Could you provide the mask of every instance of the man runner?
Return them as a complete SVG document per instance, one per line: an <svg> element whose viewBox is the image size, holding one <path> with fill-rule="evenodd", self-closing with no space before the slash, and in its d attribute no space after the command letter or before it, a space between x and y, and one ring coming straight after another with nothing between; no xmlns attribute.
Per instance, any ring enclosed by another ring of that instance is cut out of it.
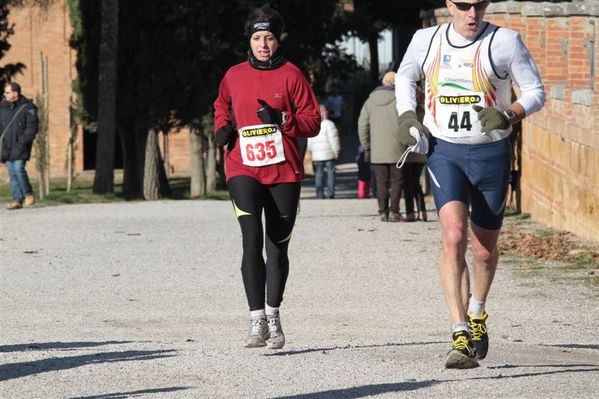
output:
<svg viewBox="0 0 599 399"><path fill-rule="evenodd" d="M544 88L534 61L518 33L482 20L489 1L466 0L456 1L447 0L446 5L453 20L449 23L417 31L413 37L397 73L396 86L397 109L400 116L400 134L405 137L413 126L424 134L424 128L416 118L416 85L422 74L425 80L425 115L423 124L431 134L428 157L428 166L433 194L442 228L442 248L440 258L440 278L452 325L453 344L445 359L445 368L470 368L479 366L477 360L486 357L488 345L485 304L494 276L498 260L497 242L502 222L510 173L510 154L508 139L513 124L541 109L545 100ZM473 280L471 292L465 255L468 241L468 229L471 243ZM512 103L512 81L519 86L522 95Z"/></svg>

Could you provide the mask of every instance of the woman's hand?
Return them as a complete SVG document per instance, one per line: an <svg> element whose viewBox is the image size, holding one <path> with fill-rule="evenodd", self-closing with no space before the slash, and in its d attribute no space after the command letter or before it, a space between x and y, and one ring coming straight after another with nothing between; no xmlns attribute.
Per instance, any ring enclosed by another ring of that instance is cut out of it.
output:
<svg viewBox="0 0 599 399"><path fill-rule="evenodd" d="M266 124L273 124L282 125L284 121L283 120L283 113L280 111L271 107L266 101L262 99L257 99L258 103L263 107L257 109L257 114L261 121Z"/></svg>
<svg viewBox="0 0 599 399"><path fill-rule="evenodd" d="M227 145L236 134L236 132L232 127L231 125L226 125L220 128L219 128L215 135L215 144L219 147L223 147Z"/></svg>

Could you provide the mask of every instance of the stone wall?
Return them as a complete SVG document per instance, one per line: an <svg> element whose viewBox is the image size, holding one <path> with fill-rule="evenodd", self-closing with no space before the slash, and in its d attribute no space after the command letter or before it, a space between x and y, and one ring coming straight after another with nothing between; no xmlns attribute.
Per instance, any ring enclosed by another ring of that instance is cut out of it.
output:
<svg viewBox="0 0 599 399"><path fill-rule="evenodd" d="M569 3L540 3L511 1L489 4L485 19L498 25L508 27L520 32L539 68L545 87L547 99L544 109L523 121L522 176L521 180L522 196L522 211L531 214L533 218L557 229L570 231L584 238L599 241L599 75L597 71L599 63L599 54L597 42L599 27L599 0L586 0ZM450 17L445 8L423 15L423 26L429 26L448 21Z"/></svg>

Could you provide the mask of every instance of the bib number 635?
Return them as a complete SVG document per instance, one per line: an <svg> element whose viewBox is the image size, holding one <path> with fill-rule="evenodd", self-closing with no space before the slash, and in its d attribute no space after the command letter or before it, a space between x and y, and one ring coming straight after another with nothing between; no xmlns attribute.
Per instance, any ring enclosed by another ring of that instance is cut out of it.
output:
<svg viewBox="0 0 599 399"><path fill-rule="evenodd" d="M277 154L277 151L274 140L268 140L264 142L259 142L255 144L248 143L245 148L246 156L249 161L262 161L267 158L272 159L276 158Z"/></svg>

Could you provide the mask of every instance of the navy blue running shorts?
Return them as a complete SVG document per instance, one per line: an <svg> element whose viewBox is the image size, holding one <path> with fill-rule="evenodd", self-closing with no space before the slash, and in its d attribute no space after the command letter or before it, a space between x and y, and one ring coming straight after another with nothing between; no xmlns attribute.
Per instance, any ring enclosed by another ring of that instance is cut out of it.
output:
<svg viewBox="0 0 599 399"><path fill-rule="evenodd" d="M431 185L437 212L449 201L460 201L471 207L470 215L472 223L484 229L497 230L501 228L505 206L510 175L510 151L508 139L498 141L490 143L470 145L450 143L434 137L430 140L431 146L428 157L428 169L431 180Z"/></svg>

